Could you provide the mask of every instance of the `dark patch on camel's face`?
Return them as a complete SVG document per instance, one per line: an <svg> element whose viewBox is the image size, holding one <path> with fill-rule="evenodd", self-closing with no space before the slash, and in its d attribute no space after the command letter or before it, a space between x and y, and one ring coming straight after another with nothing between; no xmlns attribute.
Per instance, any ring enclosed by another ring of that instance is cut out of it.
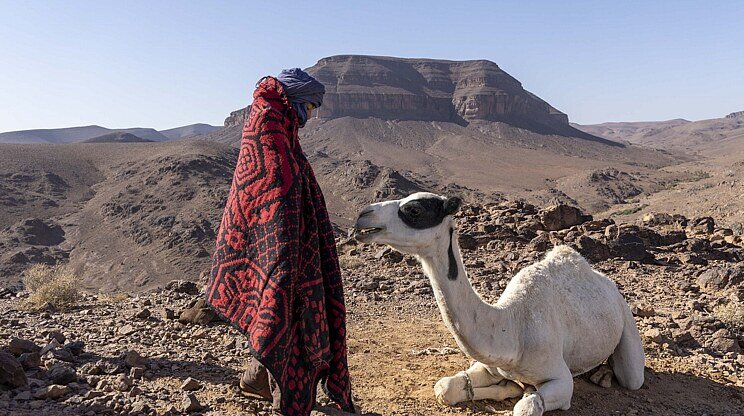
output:
<svg viewBox="0 0 744 416"><path fill-rule="evenodd" d="M453 244L453 237L454 229L450 227L449 237L450 239L448 251L448 279L452 281L457 280L458 276L458 270L456 260L454 253Z"/></svg>
<svg viewBox="0 0 744 416"><path fill-rule="evenodd" d="M460 206L461 200L458 198L453 198L445 199L433 197L426 197L412 200L399 207L398 214L399 218L408 226L415 229L425 229L434 227L441 224L446 216L454 214Z"/></svg>

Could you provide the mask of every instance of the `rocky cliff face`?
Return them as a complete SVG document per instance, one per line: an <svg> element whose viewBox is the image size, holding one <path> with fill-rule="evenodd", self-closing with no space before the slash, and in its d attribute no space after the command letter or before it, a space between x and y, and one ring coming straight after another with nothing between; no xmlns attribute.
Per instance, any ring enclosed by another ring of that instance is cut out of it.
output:
<svg viewBox="0 0 744 416"><path fill-rule="evenodd" d="M520 82L499 68L497 64L486 60L458 61L342 55L322 59L307 71L326 85L327 90L325 102L319 113L320 118L333 118L346 116L457 122L461 121L484 120L515 122L529 122L547 125L564 126L568 124L567 116L523 88Z"/></svg>
<svg viewBox="0 0 744 416"><path fill-rule="evenodd" d="M520 82L499 68L497 64L486 60L458 61L380 57L353 55L341 55L321 59L318 63L306 70L326 86L326 94L323 106L319 110L316 116L326 119L345 117L373 117L391 120L416 120L453 122L464 124L474 120L501 121L520 126L562 131L568 128L568 117L535 95L525 90ZM246 108L231 113L225 121L225 127L241 126L247 114Z"/></svg>

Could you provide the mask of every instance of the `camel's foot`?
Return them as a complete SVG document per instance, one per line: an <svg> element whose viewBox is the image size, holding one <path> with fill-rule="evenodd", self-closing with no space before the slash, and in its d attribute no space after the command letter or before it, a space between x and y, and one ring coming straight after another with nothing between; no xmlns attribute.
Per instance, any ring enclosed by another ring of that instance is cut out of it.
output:
<svg viewBox="0 0 744 416"><path fill-rule="evenodd" d="M518 401L513 410L513 416L541 416L545 410L545 405L541 396L536 392L534 388L529 388L525 390L523 398Z"/></svg>
<svg viewBox="0 0 744 416"><path fill-rule="evenodd" d="M612 369L608 365L604 364L597 369L590 377L590 380L595 384L600 386L604 388L610 388L612 384L612 379L614 374Z"/></svg>

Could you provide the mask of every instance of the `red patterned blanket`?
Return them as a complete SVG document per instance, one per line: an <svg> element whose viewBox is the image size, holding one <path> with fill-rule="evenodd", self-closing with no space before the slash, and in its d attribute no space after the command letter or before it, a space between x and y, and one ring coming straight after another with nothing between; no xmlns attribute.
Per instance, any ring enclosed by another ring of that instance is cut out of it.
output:
<svg viewBox="0 0 744 416"><path fill-rule="evenodd" d="M288 415L308 415L315 404L317 383L321 382L326 392L343 410L353 411L347 359L344 297L333 232L321 190L297 140L298 122L296 113L289 104L281 83L268 76L257 87L250 113L243 130L241 148L228 200L218 234L210 281L207 286L207 301L218 314L233 324L248 337L251 352L271 373L281 390L281 412Z"/></svg>

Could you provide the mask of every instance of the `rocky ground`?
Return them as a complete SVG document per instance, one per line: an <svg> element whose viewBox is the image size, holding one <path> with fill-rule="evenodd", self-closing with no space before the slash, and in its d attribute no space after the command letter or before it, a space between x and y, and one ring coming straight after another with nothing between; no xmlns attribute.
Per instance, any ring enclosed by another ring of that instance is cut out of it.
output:
<svg viewBox="0 0 744 416"><path fill-rule="evenodd" d="M631 306L644 340L647 357L646 385L635 393L616 387L603 388L590 383L589 374L577 377L572 408L563 415L623 414L698 415L737 415L744 406L744 258L741 236L729 229L719 227L711 217L688 219L679 215L649 214L635 223L615 224L610 220L594 220L571 207L559 206L541 210L521 202L506 201L482 206L466 206L458 219L463 256L473 285L488 301L496 300L514 272L538 259L555 244L572 244L599 269L616 282ZM242 397L237 388L238 377L249 358L243 339L231 326L216 321L206 325L180 323L177 316L199 298L197 284L173 283L150 293L126 296L86 294L80 304L70 311L27 312L18 308L26 293L5 290L0 295L0 414L22 415L173 414L269 414L269 404ZM475 403L452 408L435 403L432 387L439 378L467 368L468 360L458 349L441 321L427 280L413 258L379 246L361 246L350 240L338 240L347 291L350 365L357 404L364 414L448 415L453 414L508 414L515 401ZM318 414L334 413L320 407Z"/></svg>

